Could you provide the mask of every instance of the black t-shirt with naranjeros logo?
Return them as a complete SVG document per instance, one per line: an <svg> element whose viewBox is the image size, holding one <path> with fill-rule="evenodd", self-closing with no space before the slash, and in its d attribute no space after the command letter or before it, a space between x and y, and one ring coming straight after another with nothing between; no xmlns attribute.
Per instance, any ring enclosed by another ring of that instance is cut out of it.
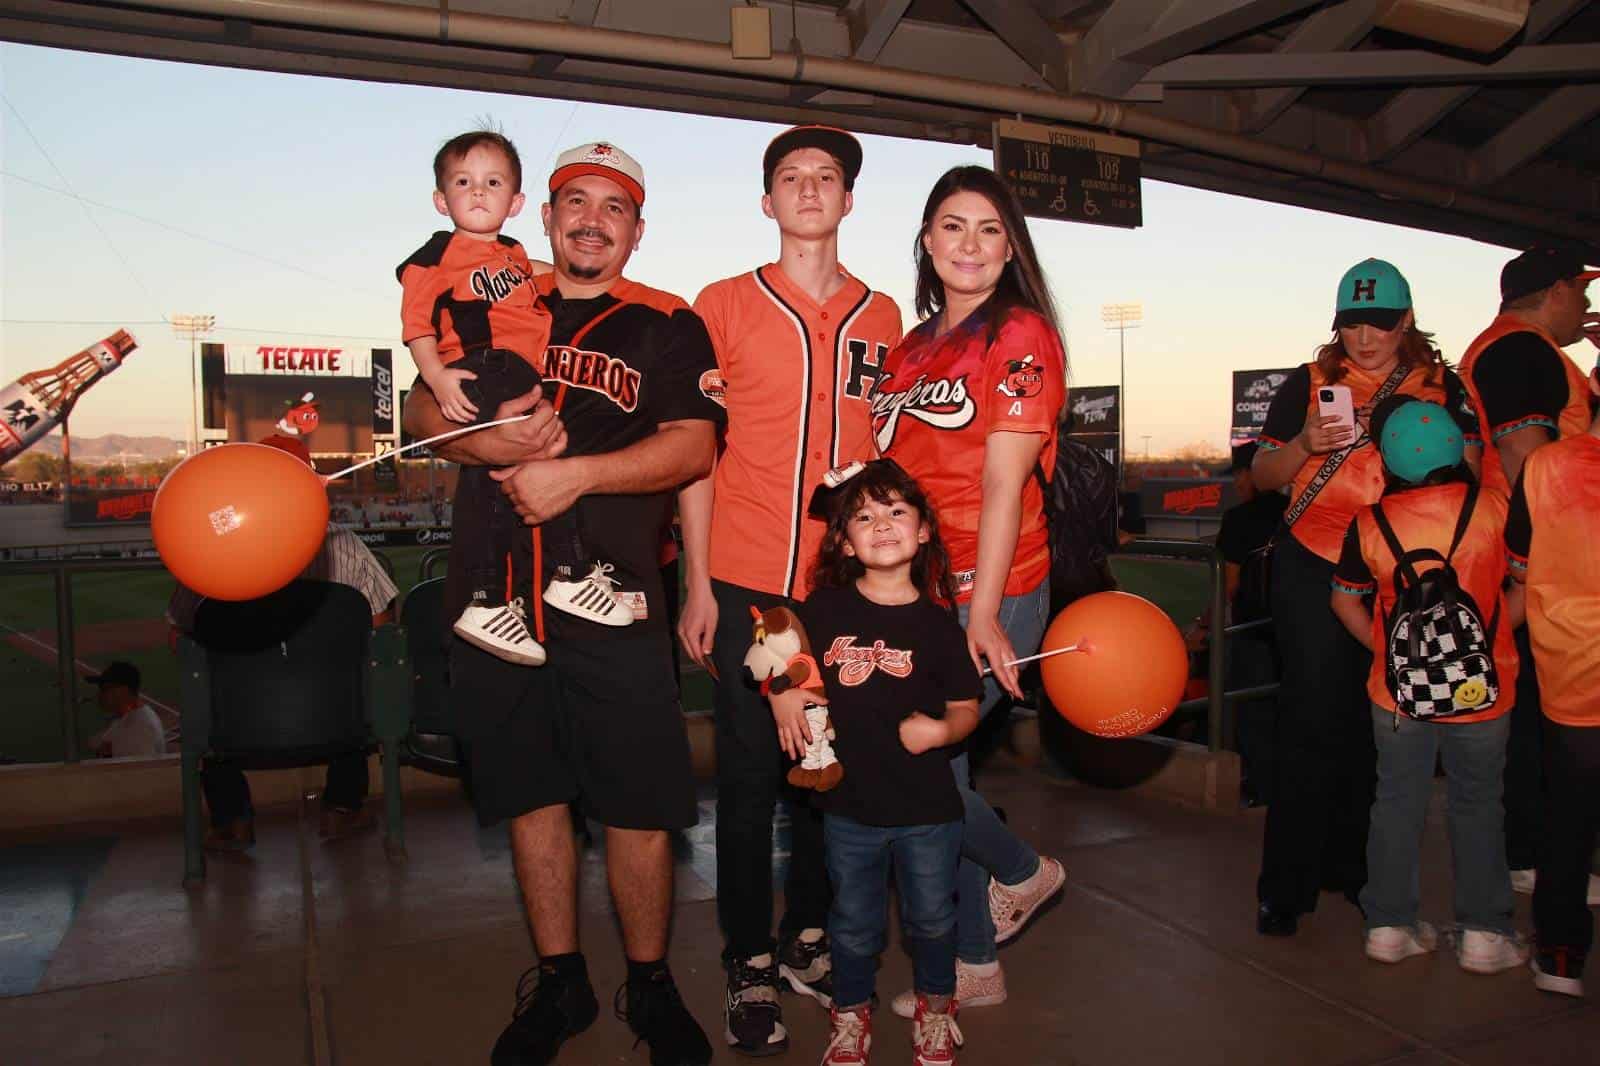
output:
<svg viewBox="0 0 1600 1066"><path fill-rule="evenodd" d="M900 744L898 723L915 710L942 719L947 702L979 698L982 685L967 650L964 633L952 614L923 597L909 604L888 606L869 601L853 587L817 589L798 610L823 679L836 739L832 744L845 772L837 788L817 795L817 805L824 811L876 826L926 825L961 820L964 811L948 761L960 746L913 755Z"/></svg>

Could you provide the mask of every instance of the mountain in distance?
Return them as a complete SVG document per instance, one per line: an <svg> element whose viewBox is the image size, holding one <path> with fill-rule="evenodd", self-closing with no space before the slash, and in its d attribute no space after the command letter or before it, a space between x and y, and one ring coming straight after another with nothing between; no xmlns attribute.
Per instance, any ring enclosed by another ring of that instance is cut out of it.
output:
<svg viewBox="0 0 1600 1066"><path fill-rule="evenodd" d="M157 460L176 456L185 448L185 442L158 436L132 436L120 434L110 434L99 436L82 436L74 434L72 440L72 451L74 463L87 460L123 458L127 461ZM35 444L32 448L59 457L62 451L62 439L59 433L52 433Z"/></svg>

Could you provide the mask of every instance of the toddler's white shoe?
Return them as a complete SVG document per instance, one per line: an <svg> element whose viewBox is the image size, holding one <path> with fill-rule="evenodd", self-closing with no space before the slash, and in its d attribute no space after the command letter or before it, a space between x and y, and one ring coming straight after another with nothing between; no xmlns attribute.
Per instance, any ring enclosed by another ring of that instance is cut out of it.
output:
<svg viewBox="0 0 1600 1066"><path fill-rule="evenodd" d="M617 582L609 576L613 569L612 564L596 563L586 576L576 579L560 570L544 590L543 598L546 603L566 613L600 624L615 627L630 626L635 620L632 610L616 595Z"/></svg>
<svg viewBox="0 0 1600 1066"><path fill-rule="evenodd" d="M505 661L521 665L540 666L547 660L545 650L533 637L527 628L522 600L518 598L505 605L486 605L476 600L466 607L453 626L454 633L471 644Z"/></svg>

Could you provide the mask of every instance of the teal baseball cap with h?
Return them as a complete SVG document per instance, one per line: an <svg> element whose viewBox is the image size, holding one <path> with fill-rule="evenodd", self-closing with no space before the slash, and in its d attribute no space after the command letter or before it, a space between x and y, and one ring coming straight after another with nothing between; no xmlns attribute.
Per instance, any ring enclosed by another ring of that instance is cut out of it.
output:
<svg viewBox="0 0 1600 1066"><path fill-rule="evenodd" d="M1369 258L1355 265L1345 272L1339 283L1333 327L1338 328L1368 324L1387 331L1395 328L1412 307L1412 296L1408 281L1394 265L1381 259Z"/></svg>
<svg viewBox="0 0 1600 1066"><path fill-rule="evenodd" d="M1463 432L1448 411L1437 403L1397 397L1399 404L1385 403L1371 416L1384 467L1393 475L1409 484L1419 484L1437 470L1454 468L1462 462L1465 445Z"/></svg>

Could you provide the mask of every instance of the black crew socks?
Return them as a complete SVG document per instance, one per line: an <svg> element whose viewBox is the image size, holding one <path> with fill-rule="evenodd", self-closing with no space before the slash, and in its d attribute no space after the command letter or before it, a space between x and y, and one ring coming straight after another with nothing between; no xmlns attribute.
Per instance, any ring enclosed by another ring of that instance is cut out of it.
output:
<svg viewBox="0 0 1600 1066"><path fill-rule="evenodd" d="M587 982L588 978L585 957L579 952L572 952L541 957L539 966L541 977L552 977L558 980L569 981L579 980Z"/></svg>

